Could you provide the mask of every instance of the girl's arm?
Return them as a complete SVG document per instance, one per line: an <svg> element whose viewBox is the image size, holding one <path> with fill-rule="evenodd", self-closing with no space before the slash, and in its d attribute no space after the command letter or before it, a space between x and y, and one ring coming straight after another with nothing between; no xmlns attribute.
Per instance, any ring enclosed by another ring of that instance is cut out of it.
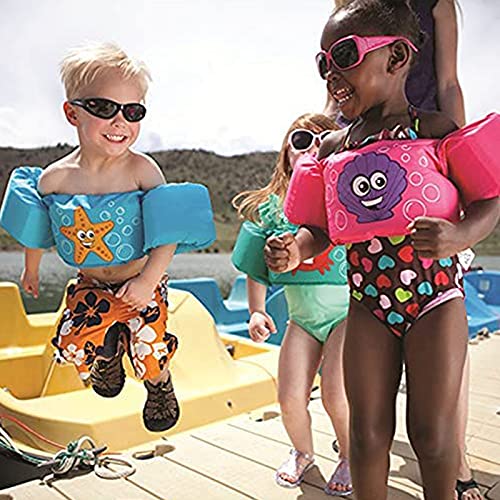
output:
<svg viewBox="0 0 500 500"><path fill-rule="evenodd" d="M466 216L463 220L455 224L443 219L422 217L418 219L410 226L415 249L421 257L435 259L445 258L473 246L488 236L494 230L500 219L500 197L477 201L472 203L467 207Z"/></svg>
<svg viewBox="0 0 500 500"><path fill-rule="evenodd" d="M38 298L39 286L39 268L44 249L24 248L25 266L21 275L21 284L24 290L29 294L33 295L33 297Z"/></svg>
<svg viewBox="0 0 500 500"><path fill-rule="evenodd" d="M280 236L273 236L268 239L264 248L264 255L267 266L274 272L283 273L291 271L300 265L300 263L325 251L330 243L328 236L319 228L311 226L301 226L295 236L290 233L285 233Z"/></svg>
<svg viewBox="0 0 500 500"><path fill-rule="evenodd" d="M438 103L439 109L445 113L461 128L465 123L465 113L463 96L457 74L457 50L458 38L457 17L455 0L439 0L433 10L433 15L435 23L435 42L434 46L435 62L438 90Z"/></svg>
<svg viewBox="0 0 500 500"><path fill-rule="evenodd" d="M247 287L248 303L250 315L249 332L251 339L256 342L263 342L269 337L270 333L276 333L276 328L274 322L270 316L266 312L266 307L265 309L267 287L264 285L253 280L249 277L247 277Z"/></svg>

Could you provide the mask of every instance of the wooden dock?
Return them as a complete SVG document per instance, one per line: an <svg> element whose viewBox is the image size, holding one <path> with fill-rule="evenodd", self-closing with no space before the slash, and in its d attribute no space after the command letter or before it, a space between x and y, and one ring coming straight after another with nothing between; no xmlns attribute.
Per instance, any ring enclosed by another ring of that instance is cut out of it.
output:
<svg viewBox="0 0 500 500"><path fill-rule="evenodd" d="M278 405L174 436L166 441L160 440L143 449L154 449L155 445L170 445L168 453L146 460L135 460L130 452L126 454L137 469L133 475L125 479L108 480L99 478L93 473L53 481L50 486L34 481L0 491L0 500L15 499L45 500L78 499L142 500L151 499L185 500L200 499L257 499L261 500L284 499L326 499L323 488L334 468L338 457L332 449L333 434L329 420L319 399L313 397L310 405L316 454L316 466L307 474L304 483L297 489L284 489L274 484L274 471L288 455L290 444L281 422ZM471 367L470 415L467 436L467 447L469 458L475 477L489 500L500 500L500 417L497 413L500 409L500 336L493 336L470 347ZM406 437L404 413L406 398L403 390L398 396L398 423L391 462L389 498L396 500L423 499L417 462Z"/></svg>

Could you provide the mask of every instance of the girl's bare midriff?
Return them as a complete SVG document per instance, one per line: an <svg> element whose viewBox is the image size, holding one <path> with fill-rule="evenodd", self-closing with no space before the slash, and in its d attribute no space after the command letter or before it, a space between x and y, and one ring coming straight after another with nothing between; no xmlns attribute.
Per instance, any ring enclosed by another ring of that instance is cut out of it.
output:
<svg viewBox="0 0 500 500"><path fill-rule="evenodd" d="M139 274L144 267L147 260L147 256L143 257L124 264L104 267L88 268L80 269L81 274L86 277L94 279L104 283L122 283Z"/></svg>

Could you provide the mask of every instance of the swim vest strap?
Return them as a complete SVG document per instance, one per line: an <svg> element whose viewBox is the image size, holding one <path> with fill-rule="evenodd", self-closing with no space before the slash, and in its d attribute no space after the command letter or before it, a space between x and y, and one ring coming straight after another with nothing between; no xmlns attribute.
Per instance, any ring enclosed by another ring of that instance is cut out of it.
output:
<svg viewBox="0 0 500 500"><path fill-rule="evenodd" d="M51 230L50 220L47 207L45 206L37 188L38 180L44 169L37 167L23 166L13 170L10 176L0 211L0 225L15 239L22 245L29 248L36 248L47 249L55 244Z"/></svg>
<svg viewBox="0 0 500 500"><path fill-rule="evenodd" d="M200 184L182 183L161 185L147 192L144 196L142 204L144 229L144 251L148 252L152 249L160 246L177 243L176 254L204 248L212 244L216 237L212 211L208 189Z"/></svg>

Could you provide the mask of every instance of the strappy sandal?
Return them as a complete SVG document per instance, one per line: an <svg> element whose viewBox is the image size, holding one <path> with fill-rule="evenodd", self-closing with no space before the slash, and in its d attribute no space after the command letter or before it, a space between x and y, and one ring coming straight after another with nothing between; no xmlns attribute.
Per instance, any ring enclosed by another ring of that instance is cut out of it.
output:
<svg viewBox="0 0 500 500"><path fill-rule="evenodd" d="M278 485L287 488L294 488L299 486L303 480L306 473L314 464L314 456L307 453L304 453L292 448L288 460L283 463L276 471L275 476L275 480ZM295 480L284 479L283 474L291 478L295 478Z"/></svg>
<svg viewBox="0 0 500 500"><path fill-rule="evenodd" d="M472 478L471 479L466 481L458 480L457 480L455 489L457 493L457 496L458 500L462 500L463 498L464 493L465 493L470 490L475 489L480 492L481 497L483 498L483 496L480 491L479 486L476 481Z"/></svg>
<svg viewBox="0 0 500 500"><path fill-rule="evenodd" d="M353 494L352 481L350 471L349 462L347 458L341 458L336 468L327 484L324 489L324 491L327 495L344 497ZM339 490L334 488L334 486L342 486L346 488L345 490Z"/></svg>

